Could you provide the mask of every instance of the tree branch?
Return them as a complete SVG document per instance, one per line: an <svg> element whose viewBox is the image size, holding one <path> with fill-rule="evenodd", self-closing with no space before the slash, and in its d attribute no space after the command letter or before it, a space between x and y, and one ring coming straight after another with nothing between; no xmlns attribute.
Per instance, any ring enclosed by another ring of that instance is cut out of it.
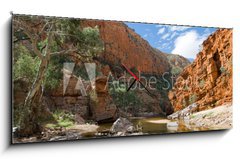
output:
<svg viewBox="0 0 240 159"><path fill-rule="evenodd" d="M63 50L58 52L54 52L50 54L53 55L67 54L72 52L76 52L78 50L76 49L71 49L67 50Z"/></svg>
<svg viewBox="0 0 240 159"><path fill-rule="evenodd" d="M38 50L37 45L37 38L33 36L33 35L29 30L28 26L25 24L22 23L24 22L20 22L16 20L13 21L17 23L18 23L21 28L22 28L24 33L29 37L27 38L30 38L31 43L32 41L32 46L34 51L38 57L39 57L42 61L43 57L42 53Z"/></svg>
<svg viewBox="0 0 240 159"><path fill-rule="evenodd" d="M79 53L78 49L70 49L68 50L63 50L58 52L54 52L50 54L53 55L64 55L68 54L72 56L74 52L76 55L82 56L80 57L88 58L93 56L88 55L84 55L84 53Z"/></svg>

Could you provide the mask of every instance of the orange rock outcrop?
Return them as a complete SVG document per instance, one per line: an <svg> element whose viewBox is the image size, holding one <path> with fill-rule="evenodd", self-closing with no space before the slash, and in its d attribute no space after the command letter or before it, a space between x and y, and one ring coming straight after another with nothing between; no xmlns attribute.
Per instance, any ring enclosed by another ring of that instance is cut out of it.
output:
<svg viewBox="0 0 240 159"><path fill-rule="evenodd" d="M199 52L196 58L193 63L184 69L177 79L172 90L169 92L168 96L174 108L174 112L180 110L193 103L198 104L199 111L222 105L224 103L232 102L232 29L220 29L208 37L208 39L204 41L202 46L203 48L201 52Z"/></svg>

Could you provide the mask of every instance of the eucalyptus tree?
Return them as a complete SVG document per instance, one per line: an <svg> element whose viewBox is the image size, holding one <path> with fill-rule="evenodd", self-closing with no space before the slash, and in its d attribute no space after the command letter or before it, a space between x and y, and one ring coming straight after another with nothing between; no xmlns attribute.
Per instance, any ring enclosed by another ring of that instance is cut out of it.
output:
<svg viewBox="0 0 240 159"><path fill-rule="evenodd" d="M19 131L21 135L30 135L41 131L41 126L40 119L42 107L42 102L41 102L44 89L47 84L51 86L53 84L48 82L55 77L51 77L55 72L50 70L49 67L52 59L57 59L62 57L60 56L69 57L74 57L74 58L84 62L88 62L90 61L101 52L103 51L103 44L100 38L100 34L97 26L93 28L87 27L83 28L81 25L81 21L77 19L69 19L49 17L33 16L17 15L13 15L13 40L15 44L22 40L26 40L31 44L27 48L34 54L33 56L37 58L39 62L36 71L37 71L30 88L26 98L23 106L26 111L23 118L20 123L20 131Z"/></svg>

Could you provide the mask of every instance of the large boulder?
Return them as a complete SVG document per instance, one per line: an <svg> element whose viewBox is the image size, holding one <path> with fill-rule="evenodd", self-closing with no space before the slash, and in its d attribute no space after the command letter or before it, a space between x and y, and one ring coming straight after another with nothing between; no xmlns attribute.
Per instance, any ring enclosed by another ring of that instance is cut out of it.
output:
<svg viewBox="0 0 240 159"><path fill-rule="evenodd" d="M124 134L132 132L134 131L134 127L133 123L131 123L128 119L120 117L120 118L117 119L113 124L110 130L111 133L116 134L121 136L122 135L126 135Z"/></svg>
<svg viewBox="0 0 240 159"><path fill-rule="evenodd" d="M183 109L176 112L172 114L167 117L169 119L185 119L183 118L187 117L195 112L197 112L199 109L199 105L195 103L192 104Z"/></svg>

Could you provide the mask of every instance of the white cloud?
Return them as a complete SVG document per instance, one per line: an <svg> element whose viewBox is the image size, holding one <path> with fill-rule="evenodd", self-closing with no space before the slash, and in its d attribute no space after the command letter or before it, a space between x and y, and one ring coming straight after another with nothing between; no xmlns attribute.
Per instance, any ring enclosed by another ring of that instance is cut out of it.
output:
<svg viewBox="0 0 240 159"><path fill-rule="evenodd" d="M168 34L164 34L161 38L161 39L165 39L170 36L170 33L166 33Z"/></svg>
<svg viewBox="0 0 240 159"><path fill-rule="evenodd" d="M188 29L189 29L189 27L181 26L169 26L167 27L171 30L169 31L184 31Z"/></svg>
<svg viewBox="0 0 240 159"><path fill-rule="evenodd" d="M168 40L170 40L174 38L174 37L178 35L178 33L177 32L173 32Z"/></svg>
<svg viewBox="0 0 240 159"><path fill-rule="evenodd" d="M157 25L159 26L155 26L159 28L158 33L157 31L157 35L162 35L161 39L165 40L165 39L169 41L170 40L171 40L176 36L180 33L178 32L182 32L188 29L189 29L189 27L181 26L167 26ZM162 34L165 33L164 35Z"/></svg>
<svg viewBox="0 0 240 159"><path fill-rule="evenodd" d="M168 43L164 43L163 46L164 47L168 46Z"/></svg>
<svg viewBox="0 0 240 159"><path fill-rule="evenodd" d="M162 49L164 49L168 47L169 45L169 43L164 43L162 44L158 47L157 48L161 50Z"/></svg>
<svg viewBox="0 0 240 159"><path fill-rule="evenodd" d="M195 31L193 30L186 32L182 34L178 37L177 38L174 42L174 49L172 51L173 54L179 54L187 58L194 58L195 60L196 55L199 51L199 47L202 43L208 36L209 35L205 34L201 36Z"/></svg>
<svg viewBox="0 0 240 159"><path fill-rule="evenodd" d="M165 29L164 27L163 27L159 29L157 33L157 35L164 33Z"/></svg>

